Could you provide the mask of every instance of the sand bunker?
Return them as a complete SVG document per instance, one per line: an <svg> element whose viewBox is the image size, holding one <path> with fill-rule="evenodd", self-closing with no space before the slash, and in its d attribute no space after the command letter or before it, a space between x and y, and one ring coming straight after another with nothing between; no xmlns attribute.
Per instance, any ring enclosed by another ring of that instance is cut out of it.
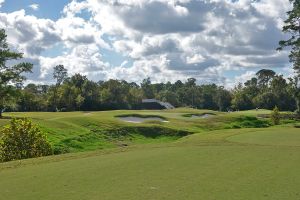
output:
<svg viewBox="0 0 300 200"><path fill-rule="evenodd" d="M187 117L195 119L205 119L216 115L212 113L204 113L202 114L186 114L182 116Z"/></svg>
<svg viewBox="0 0 300 200"><path fill-rule="evenodd" d="M135 123L142 123L146 121L152 121L167 122L166 120L159 117L139 117L131 116L127 116L125 117L117 117L121 120L126 122Z"/></svg>
<svg viewBox="0 0 300 200"><path fill-rule="evenodd" d="M208 118L214 115L210 114L204 114L202 115L191 115L191 118Z"/></svg>

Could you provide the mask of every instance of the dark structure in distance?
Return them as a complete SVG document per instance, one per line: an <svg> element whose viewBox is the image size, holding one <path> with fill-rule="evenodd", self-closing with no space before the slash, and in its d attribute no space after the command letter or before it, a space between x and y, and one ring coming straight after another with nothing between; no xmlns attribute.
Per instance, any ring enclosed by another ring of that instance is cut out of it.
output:
<svg viewBox="0 0 300 200"><path fill-rule="evenodd" d="M175 107L169 103L168 102L164 102L154 99L143 99L142 102L142 108L145 109L161 110L164 109L174 109Z"/></svg>

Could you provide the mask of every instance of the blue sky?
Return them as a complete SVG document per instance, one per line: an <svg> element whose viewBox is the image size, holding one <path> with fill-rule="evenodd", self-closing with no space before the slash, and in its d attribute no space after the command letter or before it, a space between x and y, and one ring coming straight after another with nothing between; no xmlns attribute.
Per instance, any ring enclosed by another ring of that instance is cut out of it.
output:
<svg viewBox="0 0 300 200"><path fill-rule="evenodd" d="M64 8L67 4L71 2L70 0L24 0L20 1L16 0L6 0L0 9L0 11L8 13L24 9L28 15L33 15L39 18L49 19L53 20L57 20L62 17L63 13L62 12ZM103 49L101 51L103 55L103 60L109 62L115 66L119 65L127 59L130 60L129 58L126 58L120 54L109 50ZM41 55L49 57L55 57L60 55L65 49L59 44L42 52ZM84 13L78 14L83 18L88 20L88 15ZM38 5L38 9L36 11L30 7L32 5Z"/></svg>
<svg viewBox="0 0 300 200"><path fill-rule="evenodd" d="M34 15L40 18L49 18L55 20L59 19L61 17L64 6L70 2L70 0L6 0L3 4L1 10L3 12L11 12L23 9L25 9L29 15ZM29 6L34 4L38 4L39 5L39 9L38 10L34 10L29 7Z"/></svg>
<svg viewBox="0 0 300 200"><path fill-rule="evenodd" d="M0 28L4 28L8 35L8 41L12 48L24 52L24 59L33 63L35 68L34 73L29 76L29 82L51 82L52 69L55 65L62 64L68 69L70 74L81 73L96 81L113 78L139 82L149 76L154 82L184 80L190 77L195 77L199 83L216 83L231 87L239 82L243 82L254 75L259 69L266 68L272 69L287 76L291 76L293 72L288 61L288 51L276 52L278 41L286 37L281 32L282 22L286 17L286 13L290 8L289 0L262 0L258 1L244 0L233 1L229 0L117 0L110 1L104 0L4 0L0 0Z"/></svg>

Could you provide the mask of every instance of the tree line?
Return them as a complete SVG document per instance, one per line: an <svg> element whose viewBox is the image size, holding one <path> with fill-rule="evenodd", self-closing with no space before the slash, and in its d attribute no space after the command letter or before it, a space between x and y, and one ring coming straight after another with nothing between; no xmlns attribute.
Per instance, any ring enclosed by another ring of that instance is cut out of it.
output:
<svg viewBox="0 0 300 200"><path fill-rule="evenodd" d="M297 106L296 96L297 86L297 78L292 78L286 79L281 75L277 75L274 71L265 69L259 71L254 77L242 84L237 85L234 89L230 90L215 84L197 85L195 78L189 78L184 82L179 80L174 83L169 82L165 83L152 83L150 78L145 79L139 84L122 80L112 80L94 82L89 80L85 75L77 74L67 77L67 71L64 66L60 65L54 68L53 76L56 80L56 84L50 85L43 85L29 84L22 88L18 88L18 97L15 103L14 109L18 111L80 111L126 109L142 109L141 105L142 99L156 99L170 103L176 107L191 107L201 109L207 109L223 111L256 109L254 108L272 109L276 106L281 110L292 111L296 110Z"/></svg>

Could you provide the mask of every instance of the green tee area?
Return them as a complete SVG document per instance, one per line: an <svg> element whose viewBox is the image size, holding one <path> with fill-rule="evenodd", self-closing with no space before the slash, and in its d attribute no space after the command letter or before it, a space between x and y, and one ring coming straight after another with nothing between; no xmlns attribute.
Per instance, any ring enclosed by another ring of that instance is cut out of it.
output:
<svg viewBox="0 0 300 200"><path fill-rule="evenodd" d="M46 132L57 153L72 152L67 154L4 163L0 164L0 182L1 194L0 199L68 199L72 200L95 199L199 199L205 200L224 199L232 200L249 199L284 199L295 200L300 198L299 186L300 182L300 129L295 126L299 122L287 119L281 120L281 124L277 126L272 126L270 120L262 117L269 115L270 111L265 110L228 113L180 108L166 111L126 111L51 113L7 113L4 117L28 117L41 126L42 130ZM9 119L0 119L1 126L8 123ZM147 119L136 123L137 118ZM125 121L129 116L130 122Z"/></svg>

